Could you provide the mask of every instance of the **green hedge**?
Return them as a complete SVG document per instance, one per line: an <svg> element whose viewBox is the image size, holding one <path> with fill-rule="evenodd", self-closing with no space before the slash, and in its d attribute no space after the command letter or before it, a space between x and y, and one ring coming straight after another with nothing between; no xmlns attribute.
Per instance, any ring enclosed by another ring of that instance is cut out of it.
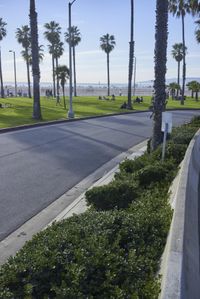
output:
<svg viewBox="0 0 200 299"><path fill-rule="evenodd" d="M142 186L147 187L150 185L157 183L165 183L165 181L169 181L170 182L175 177L176 171L174 165L171 161L166 162L159 162L157 161L152 164L147 165L138 171L136 175L139 181L139 185Z"/></svg>
<svg viewBox="0 0 200 299"><path fill-rule="evenodd" d="M168 199L159 193L155 197L151 194L143 202L132 204L130 212L120 211L95 212L90 211L78 216L74 216L62 222L55 224L46 230L40 233L27 243L19 253L0 269L0 298L96 298L157 298L159 291L159 281L155 279L154 274L158 267L157 261L161 255L167 234L171 216L170 208L166 203Z"/></svg>
<svg viewBox="0 0 200 299"><path fill-rule="evenodd" d="M188 145L193 137L197 130L197 128L196 127L183 125L183 126L176 128L174 128L172 133L171 136L171 141L175 143L176 144L184 144Z"/></svg>
<svg viewBox="0 0 200 299"><path fill-rule="evenodd" d="M103 210L107 210L116 208L118 209L127 208L131 202L135 200L137 198L138 194L138 187L136 183L135 182L131 182L128 180L122 180L118 181L114 181L107 185L96 187L93 188L87 191L85 195L88 205L92 205L98 211Z"/></svg>

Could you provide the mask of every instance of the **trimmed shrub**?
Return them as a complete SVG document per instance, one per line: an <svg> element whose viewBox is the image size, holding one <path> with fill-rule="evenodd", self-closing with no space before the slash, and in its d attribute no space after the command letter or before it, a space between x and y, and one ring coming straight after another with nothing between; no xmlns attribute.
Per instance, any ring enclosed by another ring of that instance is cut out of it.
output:
<svg viewBox="0 0 200 299"><path fill-rule="evenodd" d="M200 116L196 116L194 117L193 117L190 123L192 126L196 126L200 127Z"/></svg>
<svg viewBox="0 0 200 299"><path fill-rule="evenodd" d="M170 141L168 144L167 143L165 155L166 159L174 158L173 159L177 166L178 165L179 165L182 160L183 160L185 153L187 149L187 144L176 144Z"/></svg>
<svg viewBox="0 0 200 299"><path fill-rule="evenodd" d="M78 216L74 216L62 222L53 225L37 235L20 250L14 258L10 258L8 263L0 268L0 298L76 298L136 298L157 299L159 292L159 281L153 276L158 268L158 258L161 256L169 225L168 210L166 219L163 211L157 204L157 209L151 207L152 202L156 207L154 200L148 200L149 204L146 212L146 206L137 204L132 206L132 212L128 213L124 211L98 212L90 211ZM158 221L155 220L158 215Z"/></svg>
<svg viewBox="0 0 200 299"><path fill-rule="evenodd" d="M171 141L175 143L176 144L184 144L188 145L196 132L196 129L197 128L186 125L188 126L181 126L183 127L173 129L173 131L171 135Z"/></svg>
<svg viewBox="0 0 200 299"><path fill-rule="evenodd" d="M141 157L136 158L133 160L127 159L121 163L120 162L119 168L120 172L129 173L133 173L142 167L146 164L146 158L145 160L143 156Z"/></svg>
<svg viewBox="0 0 200 299"><path fill-rule="evenodd" d="M138 171L137 176L140 185L143 186L147 187L149 185L153 183L160 182L162 182L164 179L165 181L168 174L168 169L167 169L160 163L153 163L155 164L150 164Z"/></svg>
<svg viewBox="0 0 200 299"><path fill-rule="evenodd" d="M128 180L116 180L107 185L92 188L92 189L88 190L85 195L88 205L92 205L97 211L106 210L117 208L118 209L127 208L131 202L137 198L138 191L137 189L137 185L135 182L131 182Z"/></svg>
<svg viewBox="0 0 200 299"><path fill-rule="evenodd" d="M121 163L120 162L119 169L121 173L126 173L128 174L131 173L131 174L135 172L149 164L152 160L152 156L147 153L144 153L142 156L138 157L133 160L127 159Z"/></svg>
<svg viewBox="0 0 200 299"><path fill-rule="evenodd" d="M54 225L47 230L39 234L20 251L14 259L10 259L9 263L3 266L0 273L0 279L1 285L4 289L1 294L7 289L7 293L16 298L24 298L31 295L40 298L48 295L50 299L60 297L69 298L118 298L132 297L157 298L159 287L152 273L157 270L158 260L162 251L169 225L171 212L169 207L166 203L166 196L158 192L154 197L150 191L143 201L131 205L130 213L121 212L101 213L92 212L79 216L75 216L61 223ZM5 296L2 298L10 298Z"/></svg>

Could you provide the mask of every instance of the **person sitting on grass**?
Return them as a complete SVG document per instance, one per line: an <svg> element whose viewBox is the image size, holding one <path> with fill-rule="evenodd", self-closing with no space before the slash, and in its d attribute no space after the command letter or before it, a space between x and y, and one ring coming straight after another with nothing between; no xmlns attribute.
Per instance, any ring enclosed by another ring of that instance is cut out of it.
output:
<svg viewBox="0 0 200 299"><path fill-rule="evenodd" d="M123 109L127 109L127 103L125 101L121 106L120 108Z"/></svg>
<svg viewBox="0 0 200 299"><path fill-rule="evenodd" d="M109 98L107 98L104 96L103 95L103 100L109 100Z"/></svg>

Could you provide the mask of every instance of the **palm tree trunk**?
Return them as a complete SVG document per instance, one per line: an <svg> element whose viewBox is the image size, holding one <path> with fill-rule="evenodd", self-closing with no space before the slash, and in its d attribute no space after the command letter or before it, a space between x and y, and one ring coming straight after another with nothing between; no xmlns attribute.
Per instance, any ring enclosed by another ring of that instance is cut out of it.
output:
<svg viewBox="0 0 200 299"><path fill-rule="evenodd" d="M131 34L130 38L129 59L129 68L128 85L128 109L132 109L131 95L132 83L133 67L134 49L134 43L133 38L134 30L133 32L134 23L133 19L134 13L134 5L133 0L131 0Z"/></svg>
<svg viewBox="0 0 200 299"><path fill-rule="evenodd" d="M178 70L177 81L178 87L180 84L180 61L178 61ZM177 98L179 95L179 89L177 89Z"/></svg>
<svg viewBox="0 0 200 299"><path fill-rule="evenodd" d="M110 96L110 77L109 62L109 53L107 53L107 86L108 90L107 91L107 95Z"/></svg>
<svg viewBox="0 0 200 299"><path fill-rule="evenodd" d="M28 90L28 94L29 98L33 97L31 95L31 88L30 84L31 86L30 81L30 65L28 59L28 51L29 50L25 49L26 53L26 57L27 57L26 61L27 71L27 76Z"/></svg>
<svg viewBox="0 0 200 299"><path fill-rule="evenodd" d="M75 46L72 47L73 51L73 63L74 77L74 96L76 97L77 96L76 83L76 72L75 57Z"/></svg>
<svg viewBox="0 0 200 299"><path fill-rule="evenodd" d="M56 97L56 93L55 80L55 65L54 58L54 54L52 54L52 70L53 84L53 97L55 98Z"/></svg>
<svg viewBox="0 0 200 299"><path fill-rule="evenodd" d="M56 79L57 87L57 91L56 100L57 104L60 103L59 87L59 78L57 73ZM57 56L55 60L56 62L56 70L58 67L58 60Z"/></svg>
<svg viewBox="0 0 200 299"><path fill-rule="evenodd" d="M66 107L65 94L64 85L62 85L63 98L64 108L66 111Z"/></svg>
<svg viewBox="0 0 200 299"><path fill-rule="evenodd" d="M154 88L155 92L153 108L154 116L153 130L153 134L151 144L152 150L155 150L162 141L162 134L161 130L162 118L162 113L165 108L166 97L165 84L166 67L167 57L167 48L168 26L168 0L157 0L156 9L156 17L155 48L155 68L154 66L155 75Z"/></svg>
<svg viewBox="0 0 200 299"><path fill-rule="evenodd" d="M4 98L4 92L3 79L2 70L1 55L1 47L0 49L0 77L1 91L1 98Z"/></svg>
<svg viewBox="0 0 200 299"><path fill-rule="evenodd" d="M183 79L182 86L181 101L181 105L184 105L184 100L185 90L185 86L186 72L186 68L185 55L186 57L185 48L185 35L184 16L183 14L181 15L182 19L182 35L183 51Z"/></svg>
<svg viewBox="0 0 200 299"><path fill-rule="evenodd" d="M37 14L35 10L35 0L30 0L30 22L31 36L32 64L33 84L34 105L33 106L33 118L39 120L43 117L41 115L40 98L40 79L39 58L39 54L38 37L37 18Z"/></svg>

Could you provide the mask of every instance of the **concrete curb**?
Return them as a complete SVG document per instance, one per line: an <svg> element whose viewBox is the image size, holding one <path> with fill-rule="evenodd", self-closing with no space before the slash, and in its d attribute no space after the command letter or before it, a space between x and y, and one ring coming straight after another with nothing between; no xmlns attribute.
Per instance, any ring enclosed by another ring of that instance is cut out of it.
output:
<svg viewBox="0 0 200 299"><path fill-rule="evenodd" d="M175 193L172 193L171 202L174 209L174 213L168 238L164 253L161 267L162 281L160 299L199 299L200 297L199 250L199 216L198 212L199 190L199 182L200 164L199 160L200 146L200 129L191 141L182 164L178 177L178 181L173 182L178 186L175 186Z"/></svg>
<svg viewBox="0 0 200 299"><path fill-rule="evenodd" d="M126 152L120 154L108 162L103 165L98 169L56 200L46 208L36 215L29 220L0 242L0 265L6 262L6 261L10 256L15 255L18 250L25 244L25 242L31 239L33 235L44 229L52 223L52 222L61 220L71 216L75 213L80 213L85 211L87 207L86 206L84 195L87 190L92 187L108 183L113 179L114 175L118 168L119 163L121 163L124 159L129 158L133 158L142 154L146 150L147 140L146 140L133 147Z"/></svg>

